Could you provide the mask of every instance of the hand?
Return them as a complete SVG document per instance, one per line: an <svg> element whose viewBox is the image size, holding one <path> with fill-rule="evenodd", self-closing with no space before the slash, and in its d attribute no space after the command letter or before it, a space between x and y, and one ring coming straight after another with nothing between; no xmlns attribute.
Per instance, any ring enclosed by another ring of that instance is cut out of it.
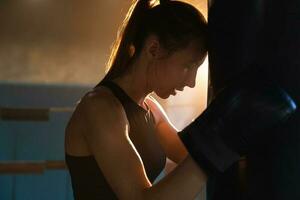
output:
<svg viewBox="0 0 300 200"><path fill-rule="evenodd" d="M195 161L209 174L217 172L223 172L235 162L239 160L240 156L246 155L257 143L264 143L272 139L272 131L269 129L279 126L287 120L296 109L296 105L292 98L281 88L269 82L261 81L254 83L247 82L234 84L222 90L202 114L183 130L179 134L180 138Z"/></svg>

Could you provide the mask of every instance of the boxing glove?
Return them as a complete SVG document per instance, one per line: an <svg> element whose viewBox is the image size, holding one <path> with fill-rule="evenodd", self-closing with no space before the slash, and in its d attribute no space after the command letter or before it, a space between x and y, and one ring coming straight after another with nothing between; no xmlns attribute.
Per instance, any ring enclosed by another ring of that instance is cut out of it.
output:
<svg viewBox="0 0 300 200"><path fill-rule="evenodd" d="M272 128L282 125L295 111L297 107L294 101L283 89L272 83L264 81L245 81L238 84L234 83L220 91L204 112L178 134L183 143L191 156L208 175L223 172L234 163L239 160L241 156L247 155L250 150L259 144L263 144L267 142L271 142L272 134Z"/></svg>

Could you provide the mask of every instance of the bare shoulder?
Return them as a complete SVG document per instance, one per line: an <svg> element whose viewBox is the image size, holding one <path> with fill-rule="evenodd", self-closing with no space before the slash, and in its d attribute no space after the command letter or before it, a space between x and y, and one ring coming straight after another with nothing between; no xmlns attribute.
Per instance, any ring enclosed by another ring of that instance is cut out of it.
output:
<svg viewBox="0 0 300 200"><path fill-rule="evenodd" d="M90 141L96 141L96 137L104 137L112 132L112 133L117 134L122 131L116 131L116 129L122 130L127 124L127 119L121 104L115 96L108 89L103 87L99 87L88 92L84 95L78 103L65 129L65 148L66 152L72 155L88 155L92 153L90 147ZM90 140L86 139L90 138Z"/></svg>
<svg viewBox="0 0 300 200"><path fill-rule="evenodd" d="M108 105L114 107L118 107L120 104L116 97L114 96L110 90L104 87L98 87L86 93L80 101L79 104L83 106L99 106L103 105L107 106Z"/></svg>
<svg viewBox="0 0 300 200"><path fill-rule="evenodd" d="M124 126L128 123L127 120L126 115L121 103L119 101L112 93L111 91L103 87L99 87L87 93L81 100L78 107L85 121L86 126L87 129L92 128L96 125L100 124L103 128L111 126Z"/></svg>
<svg viewBox="0 0 300 200"><path fill-rule="evenodd" d="M83 109L89 112L96 113L107 116L107 115L112 114L118 116L123 116L124 110L121 103L120 102L113 94L110 90L104 87L99 87L92 90L85 95L81 100L80 104L81 104Z"/></svg>

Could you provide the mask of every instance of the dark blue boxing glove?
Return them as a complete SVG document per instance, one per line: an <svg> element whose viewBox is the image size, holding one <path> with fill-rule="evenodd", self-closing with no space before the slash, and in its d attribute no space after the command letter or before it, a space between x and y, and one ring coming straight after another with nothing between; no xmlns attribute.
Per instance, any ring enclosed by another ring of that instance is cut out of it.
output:
<svg viewBox="0 0 300 200"><path fill-rule="evenodd" d="M269 82L263 81L252 83L245 82L229 86L217 94L215 98L203 113L198 117L189 125L178 134L191 156L208 175L214 174L219 172L223 172L234 163L239 160L241 156L247 155L248 152L258 144L264 144L272 138L272 133L271 129L285 122L295 111L297 106L291 97L281 88Z"/></svg>

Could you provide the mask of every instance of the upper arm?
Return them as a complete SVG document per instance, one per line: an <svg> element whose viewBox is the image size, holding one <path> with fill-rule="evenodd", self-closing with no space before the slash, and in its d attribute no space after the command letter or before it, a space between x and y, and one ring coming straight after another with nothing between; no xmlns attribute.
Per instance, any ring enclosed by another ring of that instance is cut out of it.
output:
<svg viewBox="0 0 300 200"><path fill-rule="evenodd" d="M88 145L94 156L106 179L119 199L139 199L144 189L151 187L151 184L146 175L142 161L134 146L128 137L129 125L124 111L119 102L114 99L101 99L94 97L88 97L83 104L83 113L86 125L86 132L85 134Z"/></svg>
<svg viewBox="0 0 300 200"><path fill-rule="evenodd" d="M160 104L152 97L148 97L146 100L147 105L149 106L154 116L156 123L156 129L158 136L160 142L163 148L166 153L168 158L177 163L181 162L187 155L187 151L180 139L177 133L178 132L176 129L169 120L166 114Z"/></svg>

